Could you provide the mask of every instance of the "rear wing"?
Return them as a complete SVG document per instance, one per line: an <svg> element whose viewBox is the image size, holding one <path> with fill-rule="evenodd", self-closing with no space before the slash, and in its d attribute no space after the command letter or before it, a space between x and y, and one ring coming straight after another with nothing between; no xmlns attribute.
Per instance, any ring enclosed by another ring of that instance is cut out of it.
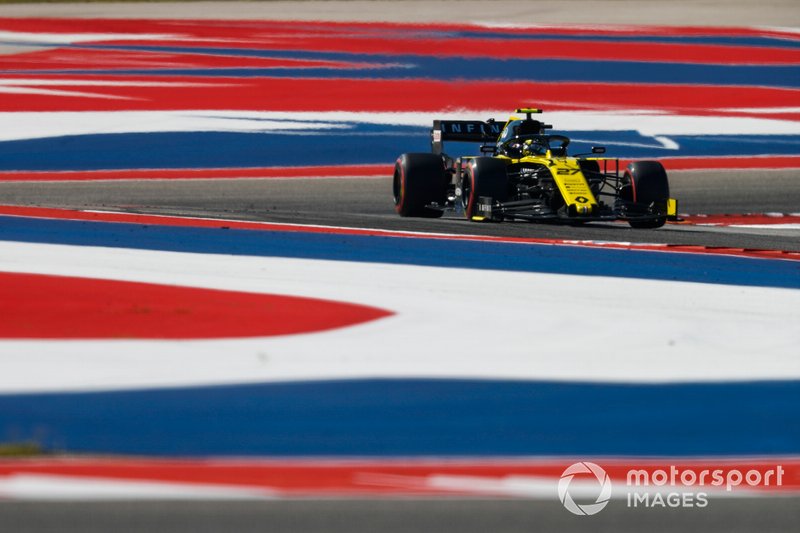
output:
<svg viewBox="0 0 800 533"><path fill-rule="evenodd" d="M443 153L444 141L452 141L482 143L492 143L496 142L503 128L503 124L494 121L494 119L490 119L486 122L478 121L456 121L434 120L431 132L431 149L433 153L439 154Z"/></svg>

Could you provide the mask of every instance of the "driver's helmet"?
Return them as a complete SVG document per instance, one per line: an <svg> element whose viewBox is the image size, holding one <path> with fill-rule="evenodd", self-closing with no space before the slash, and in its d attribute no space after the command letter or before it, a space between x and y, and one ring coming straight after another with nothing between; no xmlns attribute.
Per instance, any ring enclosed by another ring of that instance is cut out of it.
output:
<svg viewBox="0 0 800 533"><path fill-rule="evenodd" d="M521 145L521 151L522 155L545 155L547 150L547 146L543 143L541 139L532 138L523 141Z"/></svg>
<svg viewBox="0 0 800 533"><path fill-rule="evenodd" d="M521 119L510 121L498 139L498 143L502 143L516 136L537 135L543 133L543 126L541 122L533 120Z"/></svg>
<svg viewBox="0 0 800 533"><path fill-rule="evenodd" d="M520 120L518 125L516 127L517 135L523 136L524 135L537 135L543 133L543 125L541 122L534 120L529 120Z"/></svg>
<svg viewBox="0 0 800 533"><path fill-rule="evenodd" d="M508 141L516 137L521 137L518 143L514 143L510 146L505 146L510 156L519 157L525 152L538 154L546 152L546 146L543 146L541 140L534 137L542 134L543 130L543 124L535 120L520 119L509 122L499 137L497 143L498 149ZM526 141L531 139L531 143Z"/></svg>

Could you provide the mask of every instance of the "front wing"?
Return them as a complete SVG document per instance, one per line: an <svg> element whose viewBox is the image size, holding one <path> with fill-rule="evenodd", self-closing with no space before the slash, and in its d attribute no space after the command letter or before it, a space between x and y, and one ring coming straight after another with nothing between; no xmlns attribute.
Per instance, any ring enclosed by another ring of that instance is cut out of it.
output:
<svg viewBox="0 0 800 533"><path fill-rule="evenodd" d="M677 199L671 198L664 202L656 202L644 208L616 197L614 206L602 206L592 213L587 215L574 212L567 206L557 211L552 210L535 201L497 202L491 197L479 197L477 204L477 214L472 217L472 221L500 221L508 219L515 219L532 221L576 223L606 221L629 220L655 220L665 217L669 220L678 220L677 208Z"/></svg>

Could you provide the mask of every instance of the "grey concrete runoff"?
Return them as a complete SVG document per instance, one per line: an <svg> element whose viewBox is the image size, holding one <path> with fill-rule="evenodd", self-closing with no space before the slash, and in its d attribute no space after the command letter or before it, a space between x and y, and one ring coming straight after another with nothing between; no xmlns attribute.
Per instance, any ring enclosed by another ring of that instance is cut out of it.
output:
<svg viewBox="0 0 800 533"><path fill-rule="evenodd" d="M800 3L796 0L494 0L329 0L280 1L145 2L29 3L0 5L0 17L43 17L214 19L368 21L385 21L427 23L442 22L479 22L499 24L623 24L717 26L761 26L800 27Z"/></svg>

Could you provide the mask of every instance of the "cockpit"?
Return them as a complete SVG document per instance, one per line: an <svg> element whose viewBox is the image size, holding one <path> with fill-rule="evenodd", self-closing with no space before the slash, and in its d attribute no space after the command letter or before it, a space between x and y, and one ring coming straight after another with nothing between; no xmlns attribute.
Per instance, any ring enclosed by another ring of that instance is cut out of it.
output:
<svg viewBox="0 0 800 533"><path fill-rule="evenodd" d="M567 137L560 135L544 135L546 125L539 121L528 119L518 119L509 122L499 136L497 143L497 153L516 159L528 156L545 155L549 149L553 157L567 157L566 148L570 141Z"/></svg>

